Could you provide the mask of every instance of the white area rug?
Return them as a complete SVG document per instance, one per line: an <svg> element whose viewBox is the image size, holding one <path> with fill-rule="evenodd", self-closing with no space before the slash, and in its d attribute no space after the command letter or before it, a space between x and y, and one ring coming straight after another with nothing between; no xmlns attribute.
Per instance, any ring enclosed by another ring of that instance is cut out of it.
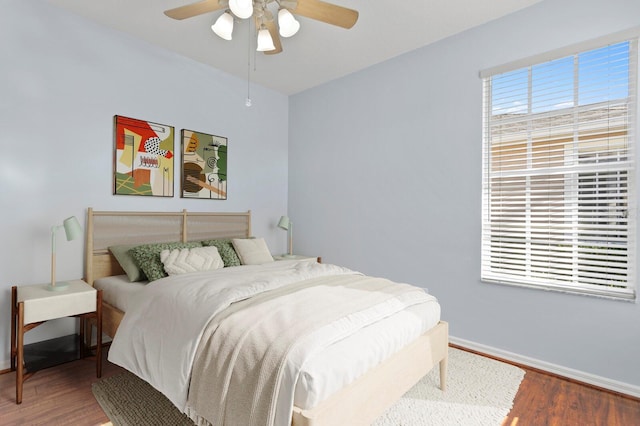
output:
<svg viewBox="0 0 640 426"><path fill-rule="evenodd" d="M372 426L478 426L482 425L499 426L508 414L525 372L521 369L511 365L456 349L450 347L447 380L447 390L443 393L439 388L439 367L435 368L376 421Z"/></svg>

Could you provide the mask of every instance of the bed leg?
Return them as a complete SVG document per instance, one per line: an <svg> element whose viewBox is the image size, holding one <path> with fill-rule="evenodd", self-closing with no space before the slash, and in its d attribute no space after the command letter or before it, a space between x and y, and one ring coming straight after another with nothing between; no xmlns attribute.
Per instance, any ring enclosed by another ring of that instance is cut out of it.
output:
<svg viewBox="0 0 640 426"><path fill-rule="evenodd" d="M446 382L447 368L448 356L446 356L440 361L439 365L440 371L440 389L443 391L447 390L446 389Z"/></svg>

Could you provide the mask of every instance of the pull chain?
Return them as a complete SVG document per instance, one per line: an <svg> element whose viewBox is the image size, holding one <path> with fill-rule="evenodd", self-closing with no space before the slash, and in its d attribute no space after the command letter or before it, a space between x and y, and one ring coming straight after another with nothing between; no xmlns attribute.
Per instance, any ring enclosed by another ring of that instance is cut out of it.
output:
<svg viewBox="0 0 640 426"><path fill-rule="evenodd" d="M248 28L248 54L247 61L248 59L247 66L247 96L245 104L249 108L252 104L250 93L250 86L251 64L251 26L249 23ZM254 61L255 63L255 58Z"/></svg>

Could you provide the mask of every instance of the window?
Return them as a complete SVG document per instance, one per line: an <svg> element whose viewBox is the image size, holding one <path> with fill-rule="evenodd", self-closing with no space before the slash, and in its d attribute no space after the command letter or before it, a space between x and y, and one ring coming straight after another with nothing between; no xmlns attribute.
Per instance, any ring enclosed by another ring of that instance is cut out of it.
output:
<svg viewBox="0 0 640 426"><path fill-rule="evenodd" d="M533 61L527 65L481 73L484 86L482 251L481 280L635 300L635 227L636 195L635 174L637 38L586 49Z"/></svg>

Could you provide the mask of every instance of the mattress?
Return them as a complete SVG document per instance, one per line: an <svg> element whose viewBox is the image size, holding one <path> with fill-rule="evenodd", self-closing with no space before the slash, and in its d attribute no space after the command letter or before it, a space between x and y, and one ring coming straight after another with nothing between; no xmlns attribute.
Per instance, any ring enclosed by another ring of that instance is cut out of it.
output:
<svg viewBox="0 0 640 426"><path fill-rule="evenodd" d="M441 310L436 300L429 303L415 306L388 317L381 321L363 328L352 335L331 345L309 358L304 365L295 387L294 404L301 409L310 409L355 380L439 323ZM144 297L145 282L131 283L125 275L97 279L94 283L94 287L103 290L103 301L125 312L133 305L138 297Z"/></svg>
<svg viewBox="0 0 640 426"><path fill-rule="evenodd" d="M95 280L93 284L94 288L104 291L102 297L103 301L111 305L124 312L135 303L136 296L145 288L147 281L131 282L126 275L119 275L102 278Z"/></svg>

